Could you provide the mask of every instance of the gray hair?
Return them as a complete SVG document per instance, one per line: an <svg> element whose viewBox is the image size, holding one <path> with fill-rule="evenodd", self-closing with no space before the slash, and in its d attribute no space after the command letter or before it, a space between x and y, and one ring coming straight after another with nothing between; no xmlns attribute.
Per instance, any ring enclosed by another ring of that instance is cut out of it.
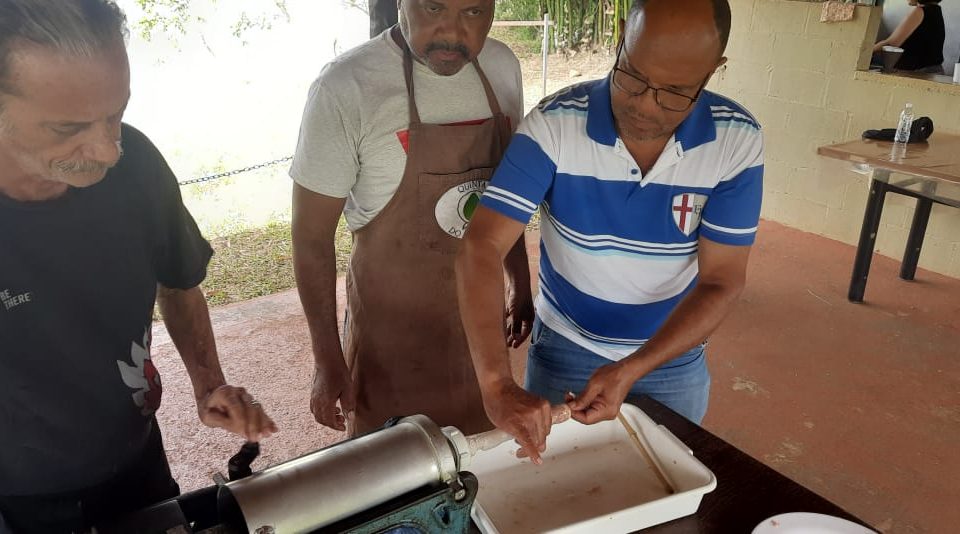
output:
<svg viewBox="0 0 960 534"><path fill-rule="evenodd" d="M12 93L9 82L11 55L18 46L33 45L58 51L70 56L81 57L91 57L106 49L126 42L128 32L125 15L113 0L0 0L0 92Z"/></svg>

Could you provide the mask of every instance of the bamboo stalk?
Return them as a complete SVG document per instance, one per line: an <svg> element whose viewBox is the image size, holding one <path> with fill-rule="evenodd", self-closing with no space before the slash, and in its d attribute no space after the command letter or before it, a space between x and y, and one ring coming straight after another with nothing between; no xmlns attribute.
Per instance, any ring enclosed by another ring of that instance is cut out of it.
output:
<svg viewBox="0 0 960 534"><path fill-rule="evenodd" d="M620 29L619 20L622 18L621 9L622 4L620 0L614 0L614 14L613 18L614 30L614 45L620 42Z"/></svg>
<svg viewBox="0 0 960 534"><path fill-rule="evenodd" d="M554 23L548 41L553 52L567 48L577 48L583 45L592 46L613 46L622 38L618 20L625 18L629 12L631 0L537 0L542 12L549 14Z"/></svg>

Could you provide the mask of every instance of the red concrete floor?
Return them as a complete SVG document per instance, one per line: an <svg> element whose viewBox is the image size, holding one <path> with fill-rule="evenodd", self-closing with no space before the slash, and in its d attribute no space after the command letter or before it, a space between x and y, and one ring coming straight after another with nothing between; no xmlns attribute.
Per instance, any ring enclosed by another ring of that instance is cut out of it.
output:
<svg viewBox="0 0 960 534"><path fill-rule="evenodd" d="M960 457L954 453L960 444L960 281L920 270L915 283L898 280L898 262L875 256L864 304L850 304L846 298L854 247L764 221L751 259L748 286L738 306L712 339L709 351L713 383L710 408L704 426L763 462L839 504L885 533L951 533L960 522L960 490L955 480L960 474ZM295 291L211 310L227 379L252 391L276 419L282 431L264 443L260 469L340 440L342 435L314 424L307 406L312 364L306 327ZM155 327L154 358L164 377L164 402L159 415L174 473L185 491L210 484L210 473L225 470L227 458L241 445L241 439L199 425L185 372L161 324ZM523 349L513 353L516 372L523 370ZM532 238L528 248L535 262L536 244Z"/></svg>

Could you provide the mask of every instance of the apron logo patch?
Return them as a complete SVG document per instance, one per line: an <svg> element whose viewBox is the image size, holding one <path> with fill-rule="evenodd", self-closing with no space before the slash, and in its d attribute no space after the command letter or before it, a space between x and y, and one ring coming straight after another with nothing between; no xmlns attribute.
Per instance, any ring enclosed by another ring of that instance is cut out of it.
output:
<svg viewBox="0 0 960 534"><path fill-rule="evenodd" d="M684 235L689 236L693 231L697 229L700 223L703 208L706 203L708 196L700 194L689 193L674 195L672 203L672 216L678 228Z"/></svg>
<svg viewBox="0 0 960 534"><path fill-rule="evenodd" d="M459 239L463 236L487 186L488 182L484 180L473 180L453 187L444 193L437 202L435 209L436 220L441 229L451 236Z"/></svg>

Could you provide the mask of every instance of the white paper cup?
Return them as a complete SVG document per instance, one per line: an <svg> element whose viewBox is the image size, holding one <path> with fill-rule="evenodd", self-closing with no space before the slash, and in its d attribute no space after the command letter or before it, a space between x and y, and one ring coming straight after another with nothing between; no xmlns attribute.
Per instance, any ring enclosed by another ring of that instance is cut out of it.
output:
<svg viewBox="0 0 960 534"><path fill-rule="evenodd" d="M953 74L953 82L957 84L960 84L960 63L956 63Z"/></svg>
<svg viewBox="0 0 960 534"><path fill-rule="evenodd" d="M883 64L883 72L893 72L897 63L902 55L904 51L902 48L890 46L884 46L881 53Z"/></svg>

